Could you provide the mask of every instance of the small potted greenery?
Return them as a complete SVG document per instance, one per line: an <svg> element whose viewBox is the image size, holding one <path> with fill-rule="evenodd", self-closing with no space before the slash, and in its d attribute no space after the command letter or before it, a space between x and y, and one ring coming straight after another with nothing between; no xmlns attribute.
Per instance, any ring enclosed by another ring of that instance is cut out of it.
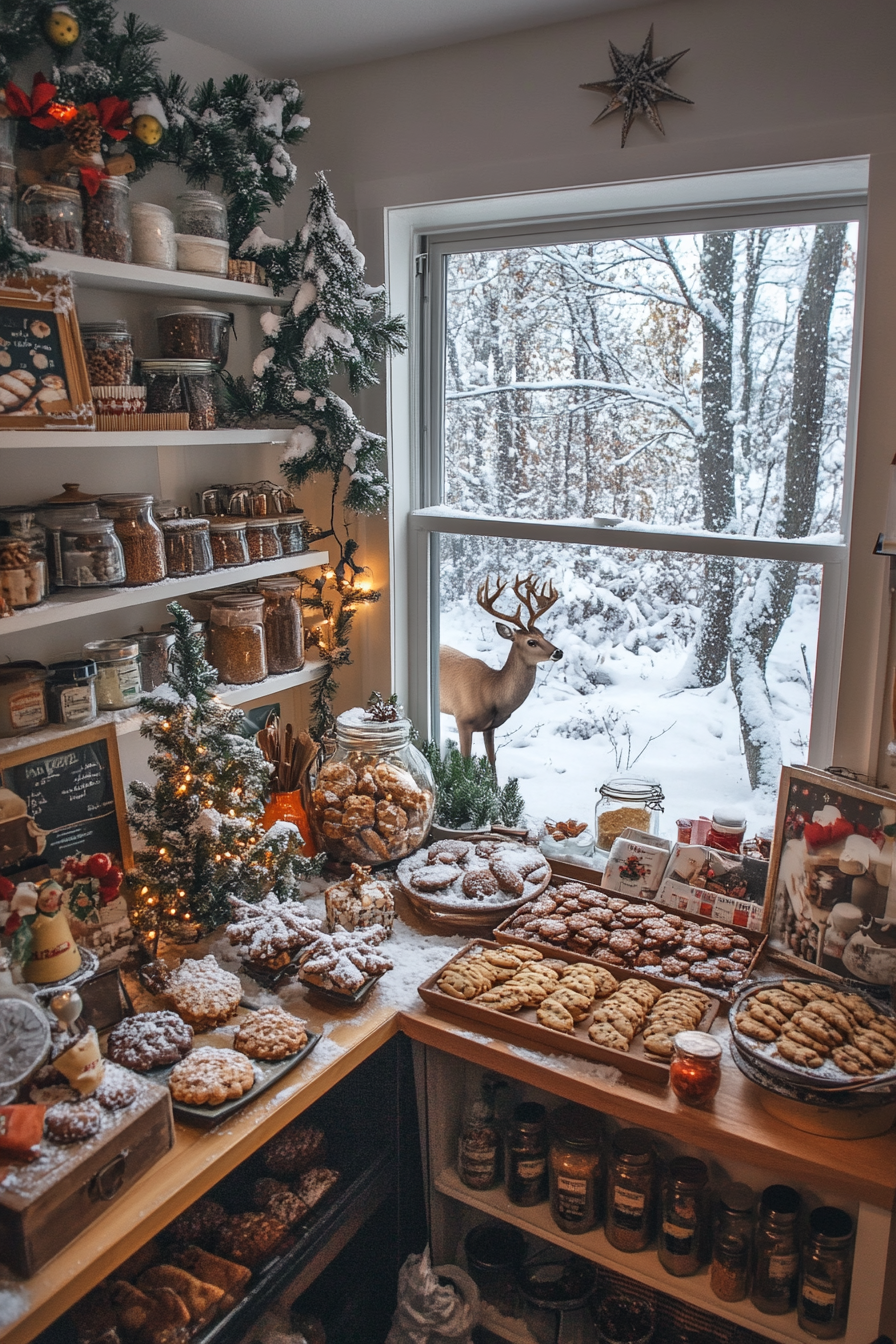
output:
<svg viewBox="0 0 896 1344"><path fill-rule="evenodd" d="M524 801L516 778L511 778L503 787L498 784L493 768L485 756L462 757L455 743L450 744L444 757L435 741L421 743L420 749L430 766L436 783L436 806L431 835L433 840L448 838L464 838L491 833L496 827L502 830L518 828L520 836L527 832L522 822Z"/></svg>

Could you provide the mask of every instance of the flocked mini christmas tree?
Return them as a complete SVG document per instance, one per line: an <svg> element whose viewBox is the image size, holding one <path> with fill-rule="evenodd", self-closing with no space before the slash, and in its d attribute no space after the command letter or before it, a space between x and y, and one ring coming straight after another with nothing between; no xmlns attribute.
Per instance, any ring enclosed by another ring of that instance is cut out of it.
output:
<svg viewBox="0 0 896 1344"><path fill-rule="evenodd" d="M148 762L158 778L154 786L138 781L129 786L131 805L129 820L143 842L127 880L132 897L132 921L150 942L161 930L184 933L184 926L208 930L229 916L228 896L232 894L253 902L271 891L281 899L298 898L300 884L320 867L301 853L301 838L296 828L280 822L266 832L262 818L269 781L269 766L254 741L241 736L242 711L223 704L214 693L217 674L204 658L201 639L192 633L190 615L175 603L169 607L176 629L168 685L140 701L147 718L140 730L156 747Z"/></svg>

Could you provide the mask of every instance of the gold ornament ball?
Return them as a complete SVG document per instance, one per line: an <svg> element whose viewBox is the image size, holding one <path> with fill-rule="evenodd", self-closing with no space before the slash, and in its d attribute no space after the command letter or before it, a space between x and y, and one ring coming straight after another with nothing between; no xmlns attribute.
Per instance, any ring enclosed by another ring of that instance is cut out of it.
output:
<svg viewBox="0 0 896 1344"><path fill-rule="evenodd" d="M132 126L132 135L147 146L153 146L160 142L164 132L161 124L156 117L149 114L142 114L135 119Z"/></svg>
<svg viewBox="0 0 896 1344"><path fill-rule="evenodd" d="M48 15L43 26L44 33L50 44L63 50L72 47L77 41L80 35L80 25L78 21L72 14L60 9L54 9Z"/></svg>

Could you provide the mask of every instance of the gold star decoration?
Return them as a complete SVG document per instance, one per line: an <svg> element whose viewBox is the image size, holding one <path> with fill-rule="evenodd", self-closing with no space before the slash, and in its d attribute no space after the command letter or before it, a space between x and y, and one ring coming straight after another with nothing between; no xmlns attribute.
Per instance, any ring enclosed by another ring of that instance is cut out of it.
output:
<svg viewBox="0 0 896 1344"><path fill-rule="evenodd" d="M611 94L610 101L595 119L595 124L619 109L623 109L622 148L636 115L644 113L657 130L664 134L664 128L656 108L657 103L664 100L693 104L692 100L672 90L663 77L680 58L691 49L686 49L668 57L653 59L653 24L640 51L635 54L622 53L611 41L608 45L615 78L610 80L581 84L582 89Z"/></svg>

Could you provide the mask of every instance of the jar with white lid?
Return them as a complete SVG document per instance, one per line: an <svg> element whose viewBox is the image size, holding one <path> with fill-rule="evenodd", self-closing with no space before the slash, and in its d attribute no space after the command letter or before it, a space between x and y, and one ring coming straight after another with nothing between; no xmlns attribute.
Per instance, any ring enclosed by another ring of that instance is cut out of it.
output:
<svg viewBox="0 0 896 1344"><path fill-rule="evenodd" d="M134 263L172 271L177 269L177 251L174 220L171 211L162 206L144 202L134 202L131 207L132 250Z"/></svg>
<svg viewBox="0 0 896 1344"><path fill-rule="evenodd" d="M139 647L135 639L111 639L87 642L83 649L85 657L95 662L97 666L96 698L99 710L120 710L137 706L142 692Z"/></svg>
<svg viewBox="0 0 896 1344"><path fill-rule="evenodd" d="M208 635L208 661L217 669L220 681L234 685L246 685L263 680L268 674L264 626L264 598L258 593L220 594L212 602Z"/></svg>
<svg viewBox="0 0 896 1344"><path fill-rule="evenodd" d="M0 737L10 737L34 731L45 726L48 721L45 688L47 669L38 662L23 660L0 666Z"/></svg>
<svg viewBox="0 0 896 1344"><path fill-rule="evenodd" d="M59 539L61 561L58 582L60 587L84 588L124 584L126 575L124 553L111 520L105 517L92 520L73 521L62 526Z"/></svg>

